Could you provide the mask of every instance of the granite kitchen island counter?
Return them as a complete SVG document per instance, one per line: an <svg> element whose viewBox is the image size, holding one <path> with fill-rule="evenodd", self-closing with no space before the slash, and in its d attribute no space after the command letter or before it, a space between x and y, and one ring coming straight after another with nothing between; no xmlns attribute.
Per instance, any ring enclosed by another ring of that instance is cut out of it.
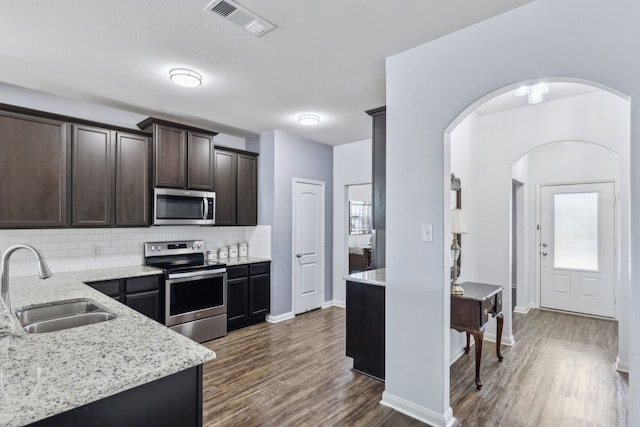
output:
<svg viewBox="0 0 640 427"><path fill-rule="evenodd" d="M369 270L361 272L353 273L349 275L343 278L348 281L361 283L380 286L386 286L385 268L381 268L379 269Z"/></svg>
<svg viewBox="0 0 640 427"><path fill-rule="evenodd" d="M118 317L104 322L48 333L28 334L9 316L5 307L0 303L0 368L2 372L0 387L0 426L21 426L68 411L200 365L216 357L214 352L154 321L84 284L83 282L155 274L162 274L160 270L147 267L127 267L57 274L46 280L40 280L37 276L10 278L10 299L12 310L56 302L83 299L93 300Z"/></svg>

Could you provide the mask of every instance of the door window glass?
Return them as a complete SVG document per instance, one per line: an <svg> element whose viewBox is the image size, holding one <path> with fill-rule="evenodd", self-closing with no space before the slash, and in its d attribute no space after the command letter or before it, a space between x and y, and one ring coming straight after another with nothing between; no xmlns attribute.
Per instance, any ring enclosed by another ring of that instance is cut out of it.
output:
<svg viewBox="0 0 640 427"><path fill-rule="evenodd" d="M554 268L560 268L587 270L598 270L598 192L584 192L582 193L564 193L554 194L553 202L554 210Z"/></svg>

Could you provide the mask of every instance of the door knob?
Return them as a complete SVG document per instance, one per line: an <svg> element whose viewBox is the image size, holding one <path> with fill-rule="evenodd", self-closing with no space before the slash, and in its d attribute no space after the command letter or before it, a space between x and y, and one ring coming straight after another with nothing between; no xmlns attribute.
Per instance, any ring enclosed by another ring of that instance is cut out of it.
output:
<svg viewBox="0 0 640 427"><path fill-rule="evenodd" d="M543 257L544 256L547 256L549 254L546 252L542 252Z"/></svg>
<svg viewBox="0 0 640 427"><path fill-rule="evenodd" d="M302 256L302 254L298 253L296 255L297 258L301 258Z"/></svg>

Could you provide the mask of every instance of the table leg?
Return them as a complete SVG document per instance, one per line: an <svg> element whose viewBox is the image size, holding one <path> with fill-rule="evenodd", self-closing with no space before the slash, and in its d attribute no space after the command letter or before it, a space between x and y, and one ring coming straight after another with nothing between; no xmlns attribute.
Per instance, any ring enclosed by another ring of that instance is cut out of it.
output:
<svg viewBox="0 0 640 427"><path fill-rule="evenodd" d="M464 349L465 354L469 354L468 353L470 349L470 333L469 331L465 331L466 335L466 346Z"/></svg>
<svg viewBox="0 0 640 427"><path fill-rule="evenodd" d="M503 325L504 321L502 312L496 318L497 324L497 328L496 349L496 354L500 363L503 359L503 356L501 354L501 338L503 329Z"/></svg>
<svg viewBox="0 0 640 427"><path fill-rule="evenodd" d="M475 383L478 391L483 385L480 379L480 368L481 364L482 350L483 338L484 332L479 330L472 331L474 337L475 343L475 356L476 360L475 373L476 371Z"/></svg>

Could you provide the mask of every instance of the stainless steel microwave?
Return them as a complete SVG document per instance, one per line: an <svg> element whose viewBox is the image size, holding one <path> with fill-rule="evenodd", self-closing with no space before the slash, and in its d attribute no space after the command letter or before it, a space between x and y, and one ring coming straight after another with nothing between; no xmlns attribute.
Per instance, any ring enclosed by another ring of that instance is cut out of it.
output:
<svg viewBox="0 0 640 427"><path fill-rule="evenodd" d="M215 224L215 192L210 192L160 188L154 188L154 225L211 225Z"/></svg>

